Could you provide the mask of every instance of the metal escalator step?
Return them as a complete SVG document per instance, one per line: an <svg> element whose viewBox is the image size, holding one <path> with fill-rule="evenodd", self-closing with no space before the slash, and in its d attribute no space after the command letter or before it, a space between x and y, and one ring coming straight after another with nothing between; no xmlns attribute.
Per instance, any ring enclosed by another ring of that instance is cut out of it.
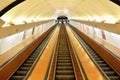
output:
<svg viewBox="0 0 120 80"><path fill-rule="evenodd" d="M108 65L106 64L99 64L100 67L108 67Z"/></svg>
<svg viewBox="0 0 120 80"><path fill-rule="evenodd" d="M37 54L41 51L37 49L37 51L36 49L34 53Z"/></svg>
<svg viewBox="0 0 120 80"><path fill-rule="evenodd" d="M70 55L68 53L59 53L58 56Z"/></svg>
<svg viewBox="0 0 120 80"><path fill-rule="evenodd" d="M70 55L68 54L61 54L63 55L59 54L58 57L70 57Z"/></svg>
<svg viewBox="0 0 120 80"><path fill-rule="evenodd" d="M58 66L72 66L72 63L57 63Z"/></svg>
<svg viewBox="0 0 120 80"><path fill-rule="evenodd" d="M68 47L64 45L67 45L65 41L65 43L61 43L60 41L59 48L66 48Z"/></svg>
<svg viewBox="0 0 120 80"><path fill-rule="evenodd" d="M37 55L39 53L35 52L29 56L32 56L30 57Z"/></svg>
<svg viewBox="0 0 120 80"><path fill-rule="evenodd" d="M70 49L59 49L59 51L68 51Z"/></svg>
<svg viewBox="0 0 120 80"><path fill-rule="evenodd" d="M64 55L58 55L58 57L70 57L70 55L66 55L68 54Z"/></svg>
<svg viewBox="0 0 120 80"><path fill-rule="evenodd" d="M57 51L60 53L69 53L69 51Z"/></svg>
<svg viewBox="0 0 120 80"><path fill-rule="evenodd" d="M60 45L58 50L61 51L68 51L69 50L66 46L65 44L63 47L63 43L62 45Z"/></svg>
<svg viewBox="0 0 120 80"><path fill-rule="evenodd" d="M17 71L16 70L15 75L25 76L26 75L28 71Z"/></svg>
<svg viewBox="0 0 120 80"><path fill-rule="evenodd" d="M89 47L87 47L88 51L90 51L90 54L96 54L94 50Z"/></svg>
<svg viewBox="0 0 120 80"><path fill-rule="evenodd" d="M59 60L56 62L61 63L70 63L72 61L70 60Z"/></svg>
<svg viewBox="0 0 120 80"><path fill-rule="evenodd" d="M97 61L101 61L103 59L99 58L93 58Z"/></svg>
<svg viewBox="0 0 120 80"><path fill-rule="evenodd" d="M93 58L100 58L98 57L100 56L97 55L93 56Z"/></svg>
<svg viewBox="0 0 120 80"><path fill-rule="evenodd" d="M62 46L67 47L63 45L67 45L65 40L64 40L60 42L59 46Z"/></svg>
<svg viewBox="0 0 120 80"><path fill-rule="evenodd" d="M103 67L101 68L105 71L110 71L112 69L109 67Z"/></svg>
<svg viewBox="0 0 120 80"><path fill-rule="evenodd" d="M94 54L90 54L93 56L97 56L100 57L98 55L93 53Z"/></svg>
<svg viewBox="0 0 120 80"><path fill-rule="evenodd" d="M57 66L57 70L70 70L74 68L71 66Z"/></svg>
<svg viewBox="0 0 120 80"><path fill-rule="evenodd" d="M67 49L69 48L65 46L67 46L67 44L63 44L65 43L59 45L59 50L62 49Z"/></svg>
<svg viewBox="0 0 120 80"><path fill-rule="evenodd" d="M59 52L64 53L68 53L70 51L68 50L60 50L57 52L61 53Z"/></svg>
<svg viewBox="0 0 120 80"><path fill-rule="evenodd" d="M117 74L113 71L105 71L105 73L109 76L115 76Z"/></svg>
<svg viewBox="0 0 120 80"><path fill-rule="evenodd" d="M99 64L102 63L106 63L103 61L95 61Z"/></svg>
<svg viewBox="0 0 120 80"><path fill-rule="evenodd" d="M33 65L31 64L26 63L21 66L25 67L31 67Z"/></svg>
<svg viewBox="0 0 120 80"><path fill-rule="evenodd" d="M67 45L65 41L65 43L61 43L61 41L59 45L61 49L62 48L69 48L65 46L63 45Z"/></svg>
<svg viewBox="0 0 120 80"><path fill-rule="evenodd" d="M75 80L75 76L73 75L56 75L56 76L55 80Z"/></svg>
<svg viewBox="0 0 120 80"><path fill-rule="evenodd" d="M12 80L24 80L22 79L26 76L13 76L9 79Z"/></svg>
<svg viewBox="0 0 120 80"><path fill-rule="evenodd" d="M58 56L58 58L72 58L69 56Z"/></svg>
<svg viewBox="0 0 120 80"><path fill-rule="evenodd" d="M27 71L31 68L29 67L20 67L19 70L23 71Z"/></svg>
<svg viewBox="0 0 120 80"><path fill-rule="evenodd" d="M28 58L28 60L35 60L35 58Z"/></svg>
<svg viewBox="0 0 120 80"><path fill-rule="evenodd" d="M56 73L58 75L73 75L74 74L73 70L57 70Z"/></svg>
<svg viewBox="0 0 120 80"><path fill-rule="evenodd" d="M32 55L29 57L34 58L38 57L36 56L38 55Z"/></svg>
<svg viewBox="0 0 120 80"><path fill-rule="evenodd" d="M31 64L35 61L28 60L26 61L24 62L26 63L30 63Z"/></svg>
<svg viewBox="0 0 120 80"><path fill-rule="evenodd" d="M58 57L58 60L68 60L72 58L69 57Z"/></svg>
<svg viewBox="0 0 120 80"><path fill-rule="evenodd" d="M63 45L59 46L60 47L59 50L70 50L65 46L61 46Z"/></svg>
<svg viewBox="0 0 120 80"><path fill-rule="evenodd" d="M109 76L110 80L120 80L120 77L118 76Z"/></svg>

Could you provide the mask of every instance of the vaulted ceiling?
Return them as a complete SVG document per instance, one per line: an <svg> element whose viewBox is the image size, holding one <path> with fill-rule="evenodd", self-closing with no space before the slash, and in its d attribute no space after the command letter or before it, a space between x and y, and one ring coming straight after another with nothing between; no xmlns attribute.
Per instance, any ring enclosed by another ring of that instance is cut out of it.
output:
<svg viewBox="0 0 120 80"><path fill-rule="evenodd" d="M69 18L74 19L84 20L89 21L93 21L102 22L102 21L110 23L120 23L120 6L119 6L115 4L109 0L24 0L20 0L24 2L22 2L19 4L15 6L9 10L1 16L1 19L5 21L5 23L10 23L17 24L26 22L37 21L43 20L54 19L59 16L62 15L68 16ZM11 4L16 1L21 1L19 0L0 0L0 11L4 10L5 8Z"/></svg>

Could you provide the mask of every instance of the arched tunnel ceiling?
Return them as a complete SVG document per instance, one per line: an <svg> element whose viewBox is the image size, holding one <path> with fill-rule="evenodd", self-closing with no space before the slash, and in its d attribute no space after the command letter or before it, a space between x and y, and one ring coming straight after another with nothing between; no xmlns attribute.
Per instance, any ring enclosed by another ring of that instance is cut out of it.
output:
<svg viewBox="0 0 120 80"><path fill-rule="evenodd" d="M16 6L4 14L1 18L3 20L7 23L13 23L17 24L27 22L36 21L46 19L52 19L56 18L56 17L61 15L65 15L72 19L77 19L91 21L103 22L101 21L114 23L118 22L119 24L120 20L120 6L119 6L115 4L109 0L25 0L25 1ZM0 10L4 9L6 6L15 1L16 0L0 0Z"/></svg>

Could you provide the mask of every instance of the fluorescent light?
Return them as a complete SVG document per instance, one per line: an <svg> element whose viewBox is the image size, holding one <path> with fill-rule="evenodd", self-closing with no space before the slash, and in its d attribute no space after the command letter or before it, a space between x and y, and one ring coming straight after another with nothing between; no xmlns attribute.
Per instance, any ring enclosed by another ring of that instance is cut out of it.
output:
<svg viewBox="0 0 120 80"><path fill-rule="evenodd" d="M105 23L109 23L113 24L117 22L118 20L118 19L111 16L106 16L103 18L105 21Z"/></svg>

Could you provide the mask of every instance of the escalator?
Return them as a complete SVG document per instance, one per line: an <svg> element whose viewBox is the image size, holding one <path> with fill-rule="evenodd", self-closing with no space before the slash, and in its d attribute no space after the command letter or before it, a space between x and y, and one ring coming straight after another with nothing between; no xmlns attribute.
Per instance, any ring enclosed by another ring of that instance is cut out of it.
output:
<svg viewBox="0 0 120 80"><path fill-rule="evenodd" d="M10 78L10 80L27 80L28 77L35 65L42 54L42 53L48 42L53 33L54 30L52 30L42 42L40 45L39 43L39 45L31 54L24 62L16 71Z"/></svg>
<svg viewBox="0 0 120 80"><path fill-rule="evenodd" d="M67 34L65 29L65 25L63 24L61 24L60 34L59 37L60 37L59 40L58 52L57 59L56 69L55 76L55 80L76 80L75 77L73 66L71 58L70 51L68 45L67 38Z"/></svg>
<svg viewBox="0 0 120 80"><path fill-rule="evenodd" d="M120 76L106 63L96 52L92 49L90 45L85 42L79 35L80 34L78 34L73 30L75 29L72 30L71 28L71 30L76 38L87 52L90 57L99 69L104 76L105 76L107 80L120 80Z"/></svg>

